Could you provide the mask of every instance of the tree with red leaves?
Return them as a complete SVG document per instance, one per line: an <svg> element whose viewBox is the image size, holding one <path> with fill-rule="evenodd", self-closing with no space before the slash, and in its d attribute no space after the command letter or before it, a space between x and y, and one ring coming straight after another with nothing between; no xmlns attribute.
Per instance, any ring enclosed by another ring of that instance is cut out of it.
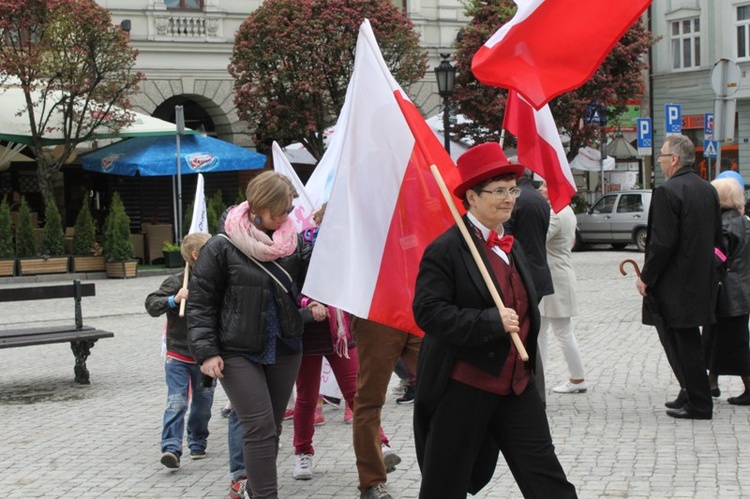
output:
<svg viewBox="0 0 750 499"><path fill-rule="evenodd" d="M92 0L0 0L0 84L20 87L23 91L25 108L23 112L28 118L30 126L29 146L36 157L38 182L46 205L54 202L54 176L71 157L77 145L88 139L97 128L104 126L115 131L132 121L128 99L137 89L144 75L133 70L138 51L129 47L129 36L118 26L113 26L109 11ZM53 152L48 150L48 145L60 141ZM62 140L52 141L48 138L53 134Z"/></svg>
<svg viewBox="0 0 750 499"><path fill-rule="evenodd" d="M283 145L295 141L301 142L316 159L324 154L323 131L335 123L342 106L353 67L354 54L360 25L365 18L369 19L385 60L394 77L405 89L425 75L427 61L426 53L420 46L419 35L414 31L412 22L389 0L356 1L346 0L266 0L243 24L237 33L229 70L235 80L235 102L241 118L249 122L256 132L256 142L263 143L274 140Z"/></svg>
<svg viewBox="0 0 750 499"><path fill-rule="evenodd" d="M559 128L571 136L570 155L574 156L580 147L599 140L600 130L597 125L581 124L587 108L594 100L608 107L608 117L617 116L626 110L627 101L641 96L643 91L643 71L646 66L643 56L656 40L639 19L626 33L616 45L593 76L583 85L554 99L550 104L551 111ZM516 4L511 0L468 0L465 13L473 20L460 31L456 44L456 65L458 69L453 97L458 111L474 122L467 125L456 125L455 130L460 137L470 137L478 142L497 141L502 127L507 90L485 85L476 80L471 71L471 61L475 53L501 26L512 18L516 11Z"/></svg>

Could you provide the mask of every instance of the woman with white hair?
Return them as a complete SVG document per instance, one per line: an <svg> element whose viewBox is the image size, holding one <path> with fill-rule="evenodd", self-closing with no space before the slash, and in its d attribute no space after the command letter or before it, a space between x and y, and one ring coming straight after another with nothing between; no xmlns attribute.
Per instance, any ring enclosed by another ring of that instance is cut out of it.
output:
<svg viewBox="0 0 750 499"><path fill-rule="evenodd" d="M705 328L703 338L705 354L712 394L716 397L720 396L718 381L719 375L736 375L741 377L746 390L739 396L728 398L728 403L736 405L750 405L750 350L748 324L750 316L750 220L744 216L745 208L745 200L743 190L739 182L732 178L718 178L711 183L716 188L721 204L723 244L726 251L726 274L719 291L716 324Z"/></svg>

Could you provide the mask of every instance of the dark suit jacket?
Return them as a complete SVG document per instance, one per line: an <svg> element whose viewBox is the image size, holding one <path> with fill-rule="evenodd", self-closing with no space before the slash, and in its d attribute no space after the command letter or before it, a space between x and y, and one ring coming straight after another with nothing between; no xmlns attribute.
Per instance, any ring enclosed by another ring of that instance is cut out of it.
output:
<svg viewBox="0 0 750 499"><path fill-rule="evenodd" d="M722 244L720 207L717 193L709 183L699 177L691 167L684 167L676 172L668 181L654 190L649 213L648 236L641 279L648 287L648 292L656 298L659 314L670 328L683 328L707 325L715 322L715 313L718 281L714 248ZM644 307L643 320L645 324L655 324L650 308Z"/></svg>
<svg viewBox="0 0 750 499"><path fill-rule="evenodd" d="M509 352L511 340L503 328L499 313L464 240L455 225L440 236L425 249L416 283L413 310L417 325L425 332L418 363L418 382L414 412L414 429L418 463L422 466L426 440L432 415L445 390L455 361L459 359L498 376ZM529 301L530 327L527 349L533 371L539 326L538 302L523 252L518 244L514 244L511 254L528 294ZM475 462L470 492L474 493L482 488L492 476L497 462L498 449L489 435ZM483 251L478 249L502 298L502 296L490 264ZM485 244L472 234L475 245ZM482 408L467 408L467 410L482 410Z"/></svg>
<svg viewBox="0 0 750 499"><path fill-rule="evenodd" d="M538 298L553 294L554 290L552 278L547 262L546 237L550 221L550 205L534 187L528 179L522 178L517 185L522 189L521 194L516 201L511 218L504 226L507 234L513 235L523 247L527 259Z"/></svg>

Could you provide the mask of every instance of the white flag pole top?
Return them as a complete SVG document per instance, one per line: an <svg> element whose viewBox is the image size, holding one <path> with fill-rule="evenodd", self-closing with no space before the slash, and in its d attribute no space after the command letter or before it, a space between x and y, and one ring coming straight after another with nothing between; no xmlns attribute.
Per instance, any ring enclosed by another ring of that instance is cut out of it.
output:
<svg viewBox="0 0 750 499"><path fill-rule="evenodd" d="M275 140L272 145L272 154L274 169L275 172L280 173L290 179L299 196L294 199L293 203L295 208L290 217L295 224L297 232L301 232L306 229L313 227L312 215L319 206L314 205L308 194L307 190L292 167L289 161L279 145Z"/></svg>
<svg viewBox="0 0 750 499"><path fill-rule="evenodd" d="M209 231L208 227L207 214L204 190L204 180L203 175L199 172L197 181L195 197L193 207L193 211L189 233L200 232L208 233Z"/></svg>

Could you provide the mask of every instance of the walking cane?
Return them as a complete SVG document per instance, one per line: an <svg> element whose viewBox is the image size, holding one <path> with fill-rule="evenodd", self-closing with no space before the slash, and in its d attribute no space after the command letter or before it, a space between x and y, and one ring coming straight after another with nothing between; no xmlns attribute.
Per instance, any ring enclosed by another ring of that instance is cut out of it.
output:
<svg viewBox="0 0 750 499"><path fill-rule="evenodd" d="M632 259L626 259L622 261L621 261L619 265L619 269L620 273L624 276L628 275L627 274L624 267L626 263L630 263L633 267L635 274L639 279L641 275L639 267L637 263Z"/></svg>
<svg viewBox="0 0 750 499"><path fill-rule="evenodd" d="M444 181L436 165L430 165L430 170L435 178L447 204L470 251L488 289L498 309L502 311L506 309L481 257L463 220L455 205ZM517 333L509 333L519 355L523 361L528 361L529 357L521 340Z"/></svg>

